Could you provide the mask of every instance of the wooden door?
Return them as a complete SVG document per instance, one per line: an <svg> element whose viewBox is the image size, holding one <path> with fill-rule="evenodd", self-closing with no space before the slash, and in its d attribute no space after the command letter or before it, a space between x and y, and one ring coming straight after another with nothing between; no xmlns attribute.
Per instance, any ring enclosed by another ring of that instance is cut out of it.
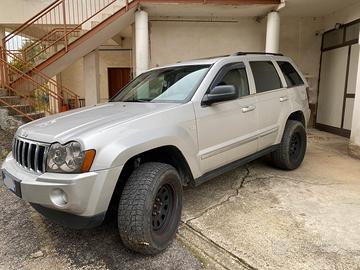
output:
<svg viewBox="0 0 360 270"><path fill-rule="evenodd" d="M117 94L116 93L124 87L131 79L131 72L130 68L108 68L108 75L109 95L109 99L110 99Z"/></svg>

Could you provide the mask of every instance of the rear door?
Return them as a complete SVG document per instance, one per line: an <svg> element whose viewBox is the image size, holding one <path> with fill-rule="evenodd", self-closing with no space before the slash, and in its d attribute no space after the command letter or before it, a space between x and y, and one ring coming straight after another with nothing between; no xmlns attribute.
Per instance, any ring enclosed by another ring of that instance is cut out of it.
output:
<svg viewBox="0 0 360 270"><path fill-rule="evenodd" d="M253 77L253 81L256 93L256 105L259 117L259 126L258 135L259 137L258 150L264 149L275 144L282 135L281 133L283 125L291 110L290 105L288 91L286 84L282 76L279 75L281 71L276 63L269 56L265 57L257 57L253 60L249 60L249 63Z"/></svg>

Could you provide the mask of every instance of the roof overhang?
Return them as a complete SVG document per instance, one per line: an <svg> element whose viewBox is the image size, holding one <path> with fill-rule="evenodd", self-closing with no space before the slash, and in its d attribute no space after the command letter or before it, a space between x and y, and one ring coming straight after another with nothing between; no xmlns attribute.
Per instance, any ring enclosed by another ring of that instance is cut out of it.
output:
<svg viewBox="0 0 360 270"><path fill-rule="evenodd" d="M275 9L280 4L281 0L226 0L222 1L216 0L192 0L188 1L180 0L173 1L165 0L140 0L140 7L147 11L151 17L223 17L221 18L230 17L253 17L266 15L270 11Z"/></svg>

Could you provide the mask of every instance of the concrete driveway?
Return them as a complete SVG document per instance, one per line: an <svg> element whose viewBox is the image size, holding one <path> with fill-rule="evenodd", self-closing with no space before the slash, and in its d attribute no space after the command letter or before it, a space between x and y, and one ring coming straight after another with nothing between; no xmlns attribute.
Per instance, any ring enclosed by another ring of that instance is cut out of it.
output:
<svg viewBox="0 0 360 270"><path fill-rule="evenodd" d="M360 161L350 158L347 154L347 139L326 133L312 130L309 133L309 143L306 158L302 166L296 171L288 172L277 170L270 167L266 158L252 163L220 177L193 190L187 190L185 196L185 209L183 215L183 225L179 232L179 237L204 261L208 268L229 269L360 269Z"/></svg>
<svg viewBox="0 0 360 270"><path fill-rule="evenodd" d="M115 224L110 222L96 229L83 231L75 231L63 228L43 218L18 198L2 188L0 192L0 269L81 269L200 269L202 265L209 269L360 269L360 161L348 157L346 150L347 141L340 137L312 130L309 133L309 145L305 161L299 170L288 172L273 169L266 158L257 161L217 178L194 189L185 189L185 203L181 225L176 242L163 254L153 257L144 257L126 251L121 245Z"/></svg>

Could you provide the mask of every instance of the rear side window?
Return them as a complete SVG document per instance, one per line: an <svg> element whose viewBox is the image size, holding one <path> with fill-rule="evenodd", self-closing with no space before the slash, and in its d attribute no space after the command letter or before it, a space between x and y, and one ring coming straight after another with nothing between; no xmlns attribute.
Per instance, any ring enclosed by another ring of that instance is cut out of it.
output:
<svg viewBox="0 0 360 270"><path fill-rule="evenodd" d="M250 62L250 64L254 78L255 82L256 88L257 93L260 93L273 90L282 88L281 80L280 79L278 74L272 62L270 61L253 61L255 62Z"/></svg>
<svg viewBox="0 0 360 270"><path fill-rule="evenodd" d="M283 62L279 61L280 62L277 62L279 66L282 71L287 83L288 87L292 87L297 86L305 84L304 83L300 76L291 63L287 62Z"/></svg>

